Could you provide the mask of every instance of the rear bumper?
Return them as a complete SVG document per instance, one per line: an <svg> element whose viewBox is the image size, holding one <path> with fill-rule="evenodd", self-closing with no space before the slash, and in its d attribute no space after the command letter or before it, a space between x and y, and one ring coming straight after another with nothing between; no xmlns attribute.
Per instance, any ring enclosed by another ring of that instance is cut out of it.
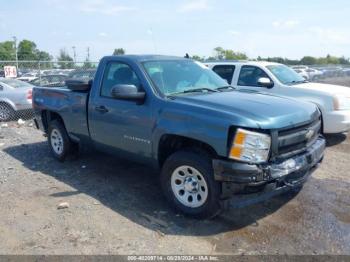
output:
<svg viewBox="0 0 350 262"><path fill-rule="evenodd" d="M332 111L327 113L323 115L324 129L324 133L339 133L346 132L350 130L350 110L344 110L340 111Z"/></svg>
<svg viewBox="0 0 350 262"><path fill-rule="evenodd" d="M254 165L245 163L235 162L224 160L213 160L214 176L217 181L223 182L223 188L227 189L232 188L232 190L256 187L261 185L276 184L276 191L281 190L281 187L285 187L286 189L302 185L310 174L315 170L323 158L325 147L325 139L320 136L309 148L306 152L292 157L281 162L264 164L265 165Z"/></svg>

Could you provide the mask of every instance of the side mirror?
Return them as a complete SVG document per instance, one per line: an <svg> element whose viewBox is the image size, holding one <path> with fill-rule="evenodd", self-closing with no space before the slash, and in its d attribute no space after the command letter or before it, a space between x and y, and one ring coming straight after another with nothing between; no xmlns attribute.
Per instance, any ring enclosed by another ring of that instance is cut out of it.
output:
<svg viewBox="0 0 350 262"><path fill-rule="evenodd" d="M135 101L141 103L144 101L145 97L145 92L140 92L135 85L118 84L118 85L113 86L111 92L112 97L116 99L126 100Z"/></svg>
<svg viewBox="0 0 350 262"><path fill-rule="evenodd" d="M261 77L263 78L259 78L258 81L258 85L264 87L268 88L272 88L274 85L274 84L270 79L266 77Z"/></svg>

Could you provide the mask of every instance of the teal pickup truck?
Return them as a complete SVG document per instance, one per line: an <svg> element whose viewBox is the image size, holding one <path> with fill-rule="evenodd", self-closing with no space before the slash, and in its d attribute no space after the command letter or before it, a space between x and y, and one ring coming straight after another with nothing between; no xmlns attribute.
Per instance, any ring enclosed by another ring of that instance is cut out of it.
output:
<svg viewBox="0 0 350 262"><path fill-rule="evenodd" d="M162 191L173 206L184 213L194 217L211 217L217 214L232 196L250 192L263 191L262 196L272 196L274 192L280 192L301 186L311 172L316 168L323 158L325 141L320 134L321 126L320 113L315 105L270 95L237 91L204 65L191 60L177 57L145 55L105 56L100 62L93 81L66 80L67 88L33 88L33 102L36 126L46 133L53 156L63 161L73 148L90 146L101 151L114 154L159 168Z"/></svg>

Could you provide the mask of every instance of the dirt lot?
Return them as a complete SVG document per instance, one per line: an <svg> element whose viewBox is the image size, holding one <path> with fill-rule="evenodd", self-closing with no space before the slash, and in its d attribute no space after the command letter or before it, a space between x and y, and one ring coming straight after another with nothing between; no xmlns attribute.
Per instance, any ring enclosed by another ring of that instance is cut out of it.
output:
<svg viewBox="0 0 350 262"><path fill-rule="evenodd" d="M337 85L341 85L350 87L350 76L346 76L348 77L338 77L327 79L323 79L317 81L319 82L328 83Z"/></svg>
<svg viewBox="0 0 350 262"><path fill-rule="evenodd" d="M157 174L144 167L105 155L92 153L83 155L76 159L70 159L64 163L57 162L50 155L46 140L39 131L30 126L32 122L28 121L23 126L13 122L0 129L0 254L181 254L350 254L350 137L343 135L328 137L328 146L323 164L312 176L298 194L286 194L261 204L239 209L231 209L216 219L200 221L183 217L170 209L161 194ZM58 203L69 202L69 208L57 209Z"/></svg>

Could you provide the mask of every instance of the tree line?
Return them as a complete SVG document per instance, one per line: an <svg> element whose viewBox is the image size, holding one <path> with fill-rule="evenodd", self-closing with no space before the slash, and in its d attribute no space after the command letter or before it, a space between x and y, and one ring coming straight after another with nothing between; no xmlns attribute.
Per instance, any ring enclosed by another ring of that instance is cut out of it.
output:
<svg viewBox="0 0 350 262"><path fill-rule="evenodd" d="M217 47L213 49L213 56L208 57L195 55L189 56L193 59L200 61L226 60L251 60L264 61L275 62L284 64L289 65L324 65L328 64L337 65L350 65L350 61L349 58L332 56L328 54L327 56L321 57L305 56L299 60L295 59L296 60L280 57L267 57L263 58L259 56L255 59L248 58L247 54L240 52L236 52L230 49L225 49L221 47Z"/></svg>
<svg viewBox="0 0 350 262"><path fill-rule="evenodd" d="M16 61L16 47L17 49L18 61L44 61L53 62L43 64L43 67L52 68L54 57L47 52L38 49L36 43L32 41L24 39L18 43L17 48L14 41L8 41L0 42L0 61L3 60ZM259 56L255 59L250 59L252 60L277 62L288 65L323 65L327 64L344 65L350 65L349 58L328 55L324 57L305 56L299 60L295 60L281 57L266 57L264 58ZM187 55L185 56L200 61L227 60L249 60L248 56L243 52L235 51L231 49L225 49L221 47L217 47L213 49L213 53L211 56ZM62 68L72 68L75 61L66 49L61 49L58 56L56 57L58 65ZM126 54L126 50L123 48L115 48L112 54L115 55L122 55ZM88 53L83 66L86 68L94 67L90 60ZM25 64L23 64L24 68Z"/></svg>

